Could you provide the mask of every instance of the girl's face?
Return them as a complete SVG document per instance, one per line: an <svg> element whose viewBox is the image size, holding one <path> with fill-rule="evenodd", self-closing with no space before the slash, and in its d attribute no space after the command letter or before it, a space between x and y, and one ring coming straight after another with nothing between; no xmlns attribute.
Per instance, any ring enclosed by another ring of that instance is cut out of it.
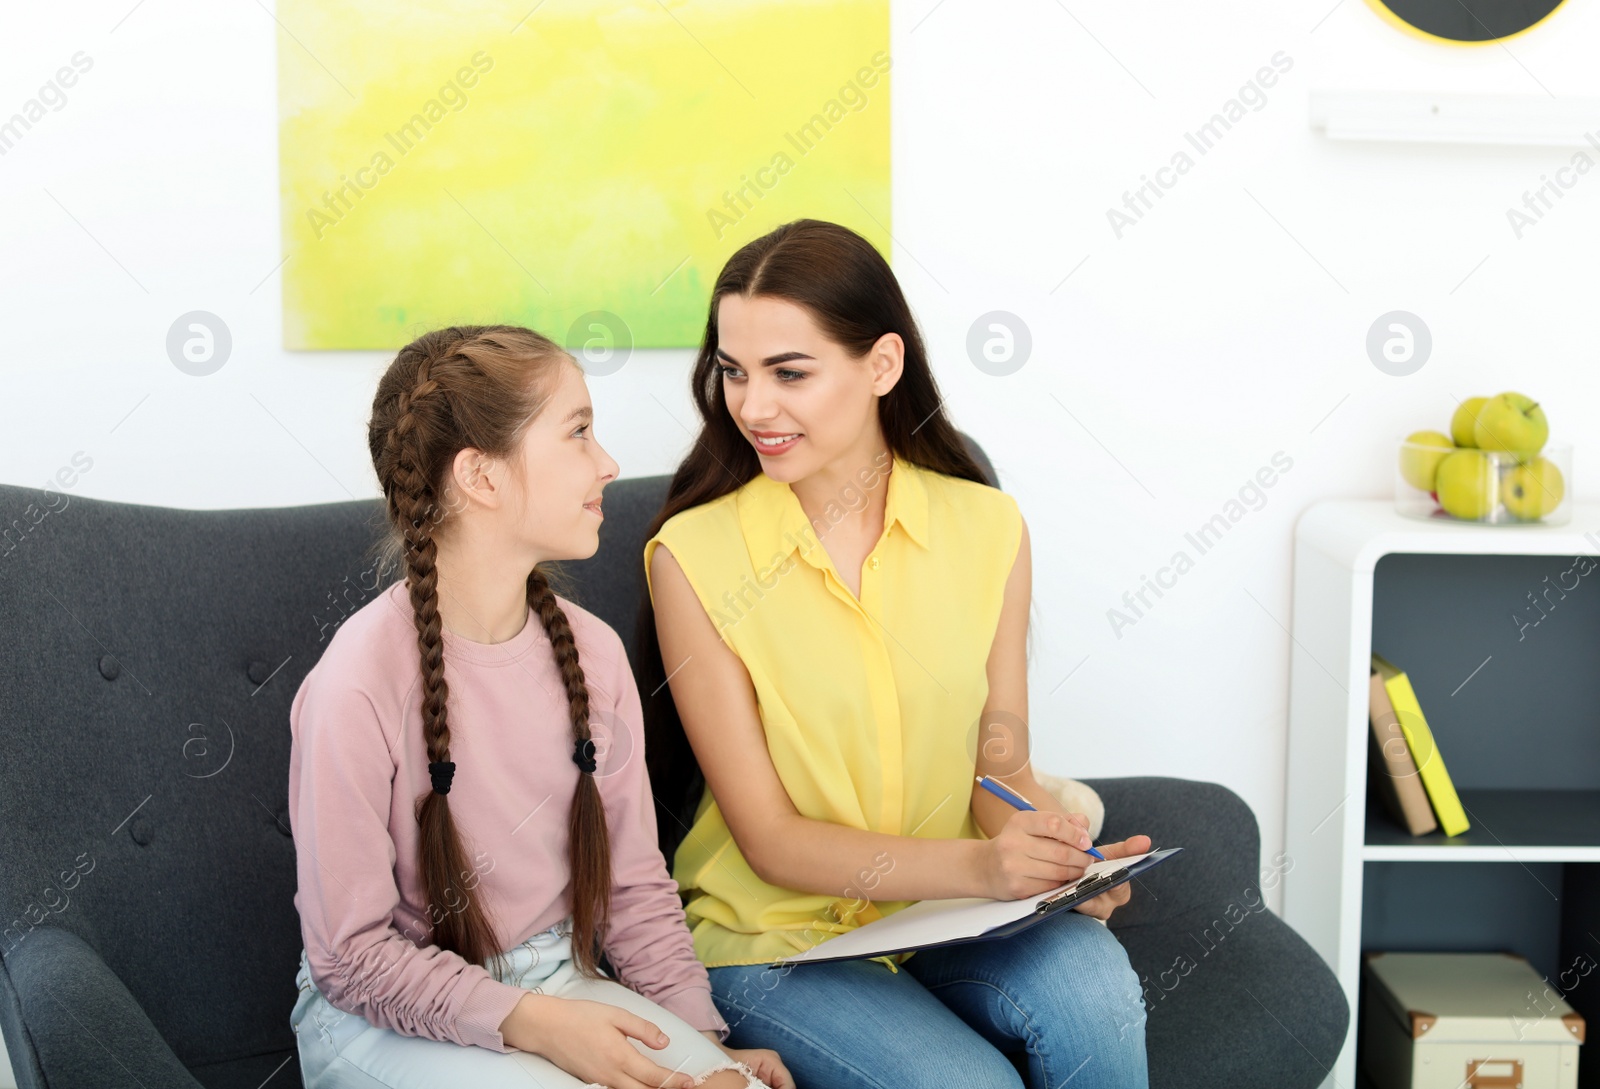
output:
<svg viewBox="0 0 1600 1089"><path fill-rule="evenodd" d="M593 437L593 408L581 369L570 361L560 366L560 379L547 404L526 430L518 456L520 476L508 482L514 489L519 478L523 486L521 497L508 513L515 524L516 535L531 549L536 560L589 558L598 549L602 488L618 475L619 467Z"/></svg>
<svg viewBox="0 0 1600 1089"><path fill-rule="evenodd" d="M759 456L764 474L785 484L802 479L835 460L869 458L882 441L877 419L877 399L891 390L901 372L903 347L898 334L885 334L863 360L851 356L844 347L828 339L805 308L778 297L727 295L719 300L717 311L718 363L729 413Z"/></svg>

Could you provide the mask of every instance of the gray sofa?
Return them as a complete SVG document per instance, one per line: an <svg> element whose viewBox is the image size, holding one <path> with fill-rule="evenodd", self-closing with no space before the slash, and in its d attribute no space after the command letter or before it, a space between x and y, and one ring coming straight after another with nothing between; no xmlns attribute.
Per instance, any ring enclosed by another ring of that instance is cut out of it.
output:
<svg viewBox="0 0 1600 1089"><path fill-rule="evenodd" d="M377 500L275 509L192 511L100 501L0 485L0 618L8 648L0 662L0 912L0 1030L23 1089L103 1087L283 1089L300 1084L288 1021L301 942L294 905L294 850L287 817L288 709L298 686L342 620L395 577L369 558L381 516ZM1177 778L1089 780L1106 802L1106 840L1141 831L1188 852L1143 878L1113 922L1145 984L1151 1085L1160 1089L1287 1089L1320 1085L1347 1032L1348 1008L1332 973L1300 938L1260 903L1259 833L1250 809L1225 787ZM607 522L597 556L567 566L575 598L631 641L642 585L642 532L665 495L665 476L618 481L607 490Z"/></svg>

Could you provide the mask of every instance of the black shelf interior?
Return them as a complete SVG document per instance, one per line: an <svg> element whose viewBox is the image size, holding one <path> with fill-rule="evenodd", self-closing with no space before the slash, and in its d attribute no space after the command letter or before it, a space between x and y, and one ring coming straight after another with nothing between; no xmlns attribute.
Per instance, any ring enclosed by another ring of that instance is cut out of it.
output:
<svg viewBox="0 0 1600 1089"><path fill-rule="evenodd" d="M1573 556L1394 554L1381 557L1374 570L1371 648L1406 672L1457 790L1593 790L1600 787L1600 559L1584 558L1595 567L1586 576Z"/></svg>
<svg viewBox="0 0 1600 1089"><path fill-rule="evenodd" d="M1422 836L1412 836L1369 797L1365 841L1368 846L1430 846L1446 851L1467 847L1509 848L1513 854L1518 846L1581 847L1600 847L1600 790L1519 790L1465 789L1457 791L1472 827L1452 838L1437 830Z"/></svg>
<svg viewBox="0 0 1600 1089"><path fill-rule="evenodd" d="M1371 647L1407 673L1472 827L1460 836L1410 836L1368 796L1364 842L1370 846L1426 846L1435 849L1426 860L1367 860L1363 866L1361 949L1365 951L1508 951L1520 954L1548 981L1575 981L1572 990L1556 989L1590 1024L1591 1042L1600 1018L1600 862L1530 862L1516 858L1518 847L1600 847L1600 558L1564 556L1390 554L1374 566ZM1600 1058L1593 1042L1578 1050L1581 1089L1600 1089ZM1499 862L1452 860L1451 852L1469 847L1506 848Z"/></svg>

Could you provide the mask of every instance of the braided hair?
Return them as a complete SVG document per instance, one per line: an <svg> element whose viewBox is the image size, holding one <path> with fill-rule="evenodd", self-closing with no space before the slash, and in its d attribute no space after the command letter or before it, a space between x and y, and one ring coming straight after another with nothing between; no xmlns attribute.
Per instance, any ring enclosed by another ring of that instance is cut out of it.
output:
<svg viewBox="0 0 1600 1089"><path fill-rule="evenodd" d="M446 486L457 452L470 447L504 460L517 472L521 461L513 455L528 426L548 402L562 365L578 366L556 343L537 333L517 326L455 326L426 333L401 349L379 382L368 426L369 449L384 496L389 535L385 550L403 560L420 656L422 726L433 787L417 798L415 810L420 829L420 867L434 944L479 964L500 953L500 941L480 897L460 883L476 871L447 801L454 774L439 602L437 536L451 521ZM595 976L610 912L611 863L603 801L595 778L588 689L571 628L546 572L536 566L527 577L527 599L548 637L567 694L578 780L568 819L573 960L582 975Z"/></svg>

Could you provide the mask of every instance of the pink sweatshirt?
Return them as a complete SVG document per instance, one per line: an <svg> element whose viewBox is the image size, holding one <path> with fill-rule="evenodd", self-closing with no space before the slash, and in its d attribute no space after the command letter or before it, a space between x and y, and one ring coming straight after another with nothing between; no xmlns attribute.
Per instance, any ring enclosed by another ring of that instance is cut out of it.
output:
<svg viewBox="0 0 1600 1089"><path fill-rule="evenodd" d="M333 1006L399 1033L511 1052L498 1028L527 990L496 981L485 968L432 945L418 865L419 829L412 806L431 783L421 729L419 655L403 579L346 619L292 701L289 806L297 856L297 906L312 980ZM448 802L477 870L478 887L505 951L570 914L567 818L577 778L567 700L543 626L531 609L522 632L502 644L481 644L444 631L445 677L449 685L451 758L457 765ZM562 598L588 684L600 766L597 777L610 828L614 886L611 927L604 951L621 982L702 1030L728 1031L710 998L708 974L695 956L677 889L661 857L644 759L640 700L622 642L613 629L589 612Z"/></svg>

